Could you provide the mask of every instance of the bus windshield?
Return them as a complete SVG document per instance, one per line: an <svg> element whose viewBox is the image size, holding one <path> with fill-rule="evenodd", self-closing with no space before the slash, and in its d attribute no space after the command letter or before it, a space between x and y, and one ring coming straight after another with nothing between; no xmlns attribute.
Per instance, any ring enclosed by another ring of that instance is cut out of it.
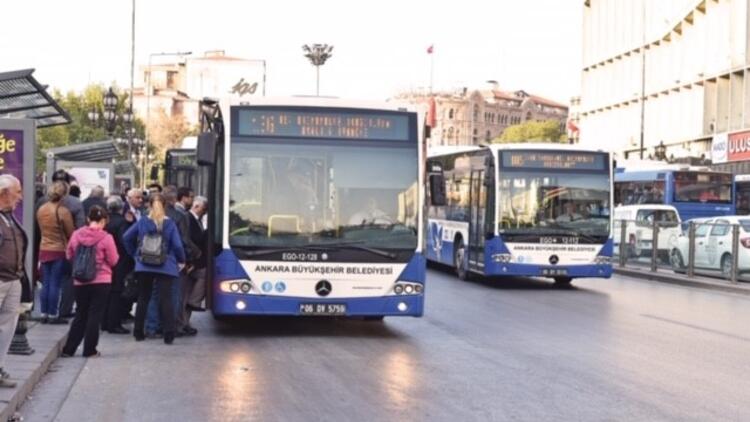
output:
<svg viewBox="0 0 750 422"><path fill-rule="evenodd" d="M415 249L417 244L418 192L416 167L417 149L400 147L366 147L351 141L306 140L302 143L289 140L277 140L273 143L254 143L239 141L233 143L229 173L229 242L232 247L303 247L307 245L355 245L383 249Z"/></svg>
<svg viewBox="0 0 750 422"><path fill-rule="evenodd" d="M674 202L710 202L731 203L732 197L732 175L723 173L693 172L682 171L674 173L675 184L674 197Z"/></svg>
<svg viewBox="0 0 750 422"><path fill-rule="evenodd" d="M510 241L513 235L546 236L562 235L567 236L587 236L598 242L605 242L609 235L610 225L610 175L604 172L589 173L558 171L501 171L498 188L498 220L500 224L500 232Z"/></svg>

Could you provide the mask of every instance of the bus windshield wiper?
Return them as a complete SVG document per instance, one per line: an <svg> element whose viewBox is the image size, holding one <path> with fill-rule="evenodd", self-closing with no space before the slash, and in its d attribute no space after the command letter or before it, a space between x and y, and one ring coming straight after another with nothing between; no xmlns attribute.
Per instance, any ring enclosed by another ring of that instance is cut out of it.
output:
<svg viewBox="0 0 750 422"><path fill-rule="evenodd" d="M348 248L369 252L374 254L391 259L396 259L396 254L391 252L362 245L363 241L350 241L350 242L322 243L305 245L305 247L310 247L314 250L326 250Z"/></svg>
<svg viewBox="0 0 750 422"><path fill-rule="evenodd" d="M258 249L243 252L243 256L258 256L277 253L293 251L323 251L338 250L342 248L351 248L368 252L391 259L396 259L396 254L386 251L361 245L362 241L354 241L352 242L326 243L315 243L299 245L288 247L282 247Z"/></svg>

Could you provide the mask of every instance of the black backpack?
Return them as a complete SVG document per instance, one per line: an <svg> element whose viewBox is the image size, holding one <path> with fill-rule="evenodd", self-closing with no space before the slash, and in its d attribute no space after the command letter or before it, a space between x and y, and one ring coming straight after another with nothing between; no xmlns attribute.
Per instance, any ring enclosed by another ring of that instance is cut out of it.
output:
<svg viewBox="0 0 750 422"><path fill-rule="evenodd" d="M140 259L142 263L148 265L159 266L165 263L167 258L167 253L161 229L157 227L157 233L146 233L141 240L140 251Z"/></svg>
<svg viewBox="0 0 750 422"><path fill-rule="evenodd" d="M79 244L76 249L74 260L72 264L72 277L78 281L84 283L93 281L96 277L97 270L96 265L96 246L101 239L89 246Z"/></svg>

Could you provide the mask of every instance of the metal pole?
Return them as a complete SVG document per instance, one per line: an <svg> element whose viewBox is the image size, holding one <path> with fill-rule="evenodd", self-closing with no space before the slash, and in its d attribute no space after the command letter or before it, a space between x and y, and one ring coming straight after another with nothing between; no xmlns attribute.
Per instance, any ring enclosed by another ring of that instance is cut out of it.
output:
<svg viewBox="0 0 750 422"><path fill-rule="evenodd" d="M132 160L133 138L133 134L135 127L135 117L133 113L134 78L134 64L135 42L135 22L136 0L132 0L131 34L131 67L130 84L129 107L129 112L132 119L129 125L128 132L128 160Z"/></svg>
<svg viewBox="0 0 750 422"><path fill-rule="evenodd" d="M645 88L646 66L646 23L645 0L643 0L642 5L642 43L641 50L642 54L641 79L641 92L640 96L641 108L640 112L641 116L640 123L640 159L643 160L644 156L644 132L645 110Z"/></svg>
<svg viewBox="0 0 750 422"><path fill-rule="evenodd" d="M738 269L739 235L739 225L732 225L732 247L731 258L732 262L730 280L733 283L737 283L738 273Z"/></svg>
<svg viewBox="0 0 750 422"><path fill-rule="evenodd" d="M687 275L691 279L694 275L695 253L695 233L696 229L695 222L691 221L689 225L688 237L689 239L688 262Z"/></svg>
<svg viewBox="0 0 750 422"><path fill-rule="evenodd" d="M266 61L264 60L262 61L263 65L263 72L262 91L264 98L266 95L266 73L267 69L266 68Z"/></svg>
<svg viewBox="0 0 750 422"><path fill-rule="evenodd" d="M141 186L144 190L146 186L145 179L146 170L145 172L146 160L144 150L147 151L148 149L148 144L150 140L150 104L152 76L152 58L154 55L153 53L149 55L148 68L147 98L147 113L146 120L145 137L142 148L141 153Z"/></svg>
<svg viewBox="0 0 750 422"><path fill-rule="evenodd" d="M655 214L652 226L652 241L651 268L651 272L657 272L658 256L658 241L659 227L658 222Z"/></svg>
<svg viewBox="0 0 750 422"><path fill-rule="evenodd" d="M620 236L619 253L619 263L620 267L625 267L627 259L626 238L626 234L627 220L620 220L621 226Z"/></svg>
<svg viewBox="0 0 750 422"><path fill-rule="evenodd" d="M316 96L319 96L319 70L320 66L318 65L316 65Z"/></svg>

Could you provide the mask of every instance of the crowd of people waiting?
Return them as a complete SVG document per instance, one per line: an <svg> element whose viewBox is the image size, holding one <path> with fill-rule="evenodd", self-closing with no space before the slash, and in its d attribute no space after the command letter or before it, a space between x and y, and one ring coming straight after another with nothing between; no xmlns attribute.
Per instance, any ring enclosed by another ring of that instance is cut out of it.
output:
<svg viewBox="0 0 750 422"><path fill-rule="evenodd" d="M101 187L93 188L88 197L82 200L74 194L75 182L64 170L54 174L45 194L38 199L36 205L37 236L34 262L39 262L35 279L42 281L39 296L40 322L46 324L68 324L72 316L69 335L62 352L63 357L73 356L83 341L83 357L101 356L97 348L100 331L116 334L131 334L126 325L134 321L132 332L137 342L148 338L163 338L164 344L172 344L176 337L197 335L197 331L190 323L192 312L205 310L202 306L205 294L206 244L204 217L207 211L207 200L185 187L150 185L147 192L133 188L105 198L105 190ZM131 309L137 303L134 317Z"/></svg>

